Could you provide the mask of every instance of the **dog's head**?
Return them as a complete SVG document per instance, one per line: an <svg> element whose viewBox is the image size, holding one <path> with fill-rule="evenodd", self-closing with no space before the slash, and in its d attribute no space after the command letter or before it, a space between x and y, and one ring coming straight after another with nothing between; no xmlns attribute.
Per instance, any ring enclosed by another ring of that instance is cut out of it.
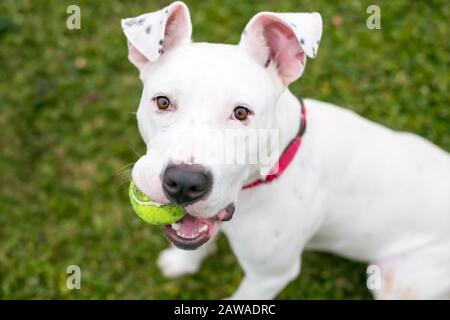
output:
<svg viewBox="0 0 450 320"><path fill-rule="evenodd" d="M281 14L262 12L253 17L245 29L238 45L191 43L192 28L188 9L183 2L175 2L162 10L123 20L122 26L128 41L129 59L138 69L144 86L137 114L138 124L141 135L147 146L147 153L136 162L132 172L132 178L141 191L158 203L177 203L183 206L188 214L178 223L165 227L166 236L177 246L187 249L196 248L205 242L216 232L218 224L231 218L238 194L247 179L257 175L262 166L270 164L248 159L261 159L261 153L278 155L273 149L274 143L260 143L268 140L270 129L274 129L275 107L278 99L289 83L300 77L306 64L306 57L315 57L322 31L322 22L319 13L291 13Z"/></svg>

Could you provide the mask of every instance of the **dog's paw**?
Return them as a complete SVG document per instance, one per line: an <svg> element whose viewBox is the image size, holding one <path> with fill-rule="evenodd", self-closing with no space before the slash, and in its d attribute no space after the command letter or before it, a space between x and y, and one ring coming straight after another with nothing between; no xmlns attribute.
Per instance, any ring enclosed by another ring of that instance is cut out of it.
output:
<svg viewBox="0 0 450 320"><path fill-rule="evenodd" d="M174 278L183 275L196 273L199 269L200 265L200 261L196 261L198 260L192 255L194 253L189 251L185 251L175 248L168 248L161 252L158 258L157 264L163 275L169 278Z"/></svg>

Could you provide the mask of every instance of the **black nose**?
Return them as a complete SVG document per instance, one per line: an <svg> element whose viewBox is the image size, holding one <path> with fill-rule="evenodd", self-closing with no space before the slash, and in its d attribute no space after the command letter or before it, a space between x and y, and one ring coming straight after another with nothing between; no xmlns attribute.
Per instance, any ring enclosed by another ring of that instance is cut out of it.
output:
<svg viewBox="0 0 450 320"><path fill-rule="evenodd" d="M164 191L166 195L170 200L179 204L188 204L196 201L207 195L212 186L212 176L202 165L187 165L183 164L181 165L174 165L167 167L163 174L162 181Z"/></svg>

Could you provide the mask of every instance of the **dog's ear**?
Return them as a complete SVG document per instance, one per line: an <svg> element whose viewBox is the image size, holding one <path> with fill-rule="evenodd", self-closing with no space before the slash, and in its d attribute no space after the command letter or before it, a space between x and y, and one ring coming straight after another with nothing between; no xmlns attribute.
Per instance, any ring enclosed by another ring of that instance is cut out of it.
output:
<svg viewBox="0 0 450 320"><path fill-rule="evenodd" d="M284 85L287 85L300 77L304 70L306 62L306 57L314 58L317 53L322 33L322 20L319 13L283 13L261 12L253 17L247 25L241 37L239 46L266 68L276 68L279 77Z"/></svg>
<svg viewBox="0 0 450 320"><path fill-rule="evenodd" d="M128 59L140 70L149 62L154 62L165 52L177 46L191 42L192 26L189 11L186 5L182 2L176 1L165 8L155 12L148 13L132 18L122 19L121 24L128 41Z"/></svg>

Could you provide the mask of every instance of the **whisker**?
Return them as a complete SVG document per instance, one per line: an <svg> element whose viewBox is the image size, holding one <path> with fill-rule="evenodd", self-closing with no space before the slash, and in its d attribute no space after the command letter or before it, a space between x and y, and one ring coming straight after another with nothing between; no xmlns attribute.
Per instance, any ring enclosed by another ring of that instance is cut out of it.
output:
<svg viewBox="0 0 450 320"><path fill-rule="evenodd" d="M132 146L129 146L130 150L134 152L138 157L142 157L142 155L137 152Z"/></svg>
<svg viewBox="0 0 450 320"><path fill-rule="evenodd" d="M120 174L119 178L119 182L117 186L118 189L122 187L123 185L131 182L131 169L124 169Z"/></svg>
<svg viewBox="0 0 450 320"><path fill-rule="evenodd" d="M115 171L114 171L113 175L118 175L122 173L122 172L126 170L131 166L132 166L137 162L133 162L131 163L130 163L120 168Z"/></svg>

